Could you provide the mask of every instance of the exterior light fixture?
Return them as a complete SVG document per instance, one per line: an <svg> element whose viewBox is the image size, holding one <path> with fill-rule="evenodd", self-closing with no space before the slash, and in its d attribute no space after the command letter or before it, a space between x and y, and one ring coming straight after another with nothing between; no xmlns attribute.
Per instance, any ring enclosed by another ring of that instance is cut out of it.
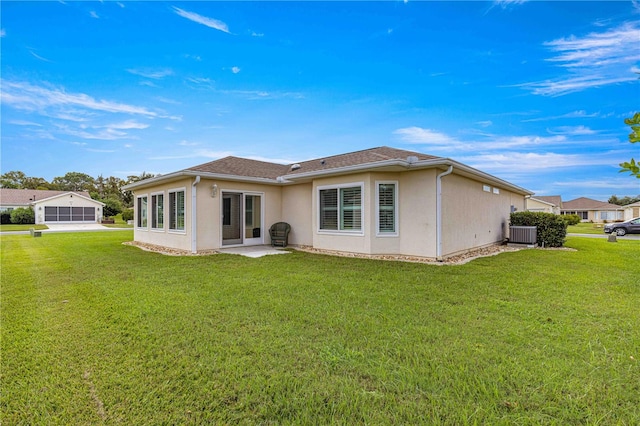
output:
<svg viewBox="0 0 640 426"><path fill-rule="evenodd" d="M211 190L211 197L214 198L217 196L218 188L217 184L213 184Z"/></svg>

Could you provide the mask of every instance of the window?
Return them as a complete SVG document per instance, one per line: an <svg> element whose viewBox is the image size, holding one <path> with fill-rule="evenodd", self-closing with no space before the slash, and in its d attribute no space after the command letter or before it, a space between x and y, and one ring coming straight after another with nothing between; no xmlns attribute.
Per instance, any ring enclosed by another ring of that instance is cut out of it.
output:
<svg viewBox="0 0 640 426"><path fill-rule="evenodd" d="M356 186L345 186L330 188L319 188L319 230L325 230L342 231L351 232L362 231L362 185Z"/></svg>
<svg viewBox="0 0 640 426"><path fill-rule="evenodd" d="M137 221L137 228L147 228L148 208L148 199L146 195L145 196L141 196L137 198L137 214L138 212Z"/></svg>
<svg viewBox="0 0 640 426"><path fill-rule="evenodd" d="M178 190L174 191L169 191L169 229L174 230L185 231L185 190Z"/></svg>
<svg viewBox="0 0 640 426"><path fill-rule="evenodd" d="M397 235L397 182L377 182L376 185L377 192L376 199L377 223L377 233L380 235Z"/></svg>
<svg viewBox="0 0 640 426"><path fill-rule="evenodd" d="M158 194L151 194L151 229L164 229L164 196L163 192Z"/></svg>
<svg viewBox="0 0 640 426"><path fill-rule="evenodd" d="M500 194L500 192L499 188L495 188L494 186L493 191L493 193L496 194Z"/></svg>
<svg viewBox="0 0 640 426"><path fill-rule="evenodd" d="M488 185L483 185L483 191L486 192L491 192L491 187Z"/></svg>

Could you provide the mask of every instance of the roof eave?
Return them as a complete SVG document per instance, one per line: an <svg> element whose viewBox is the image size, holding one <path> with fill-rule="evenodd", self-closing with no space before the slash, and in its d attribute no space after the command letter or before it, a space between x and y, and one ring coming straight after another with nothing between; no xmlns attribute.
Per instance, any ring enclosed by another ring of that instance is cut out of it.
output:
<svg viewBox="0 0 640 426"><path fill-rule="evenodd" d="M301 181L308 180L319 177L349 174L375 169L391 167L401 167L407 170L454 166L454 170L461 171L474 176L482 180L523 195L533 195L534 193L528 190L481 171L448 158L436 158L427 160L409 161L397 159L380 161L373 163L368 163L325 170L321 170L291 175L285 175L278 178L282 183L292 183L296 181Z"/></svg>
<svg viewBox="0 0 640 426"><path fill-rule="evenodd" d="M166 183L185 178L190 178L198 176L202 178L221 180L245 182L252 183L275 184L280 183L275 179L265 178L233 175L187 170L176 172L164 175L146 179L123 186L123 190L134 190L151 186L153 186L159 183Z"/></svg>

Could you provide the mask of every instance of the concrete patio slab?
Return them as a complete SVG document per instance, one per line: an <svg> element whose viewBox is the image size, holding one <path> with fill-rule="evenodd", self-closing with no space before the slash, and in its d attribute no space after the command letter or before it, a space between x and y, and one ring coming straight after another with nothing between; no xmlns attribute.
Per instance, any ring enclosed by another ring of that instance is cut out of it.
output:
<svg viewBox="0 0 640 426"><path fill-rule="evenodd" d="M248 246L238 247L224 248L218 249L219 252L225 254L235 254L253 258L257 258L268 255L287 254L290 252L285 250L265 245L261 245L259 246Z"/></svg>

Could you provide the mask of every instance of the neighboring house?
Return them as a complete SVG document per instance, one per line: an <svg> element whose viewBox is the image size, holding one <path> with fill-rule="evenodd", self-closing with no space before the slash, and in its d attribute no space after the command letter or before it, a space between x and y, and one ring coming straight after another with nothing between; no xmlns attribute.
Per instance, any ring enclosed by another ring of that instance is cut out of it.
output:
<svg viewBox="0 0 640 426"><path fill-rule="evenodd" d="M541 212L557 214L559 215L562 207L562 203L561 196L537 196L526 199L526 211Z"/></svg>
<svg viewBox="0 0 640 426"><path fill-rule="evenodd" d="M123 188L134 192L135 202L134 237L136 241L196 252L227 247L270 243L268 230L273 223L283 221L291 225L289 244L320 249L367 254L388 254L440 258L503 241L508 230L509 213L525 208L525 196L533 195L530 191L450 159L386 147L371 149L286 165L235 157L228 157L197 166L130 184Z"/></svg>
<svg viewBox="0 0 640 426"><path fill-rule="evenodd" d="M31 207L34 211L36 224L59 223L96 223L101 221L104 204L91 198L87 192L54 191L42 190L32 190L0 188L0 211L10 211L17 208Z"/></svg>
<svg viewBox="0 0 640 426"><path fill-rule="evenodd" d="M622 207L624 211L624 221L640 217L640 202L636 202Z"/></svg>
<svg viewBox="0 0 640 426"><path fill-rule="evenodd" d="M608 222L618 220L623 220L624 216L624 208L621 206L591 199L585 197L581 197L570 201L563 202L561 213L562 215L577 214L583 222L598 222L596 223Z"/></svg>

